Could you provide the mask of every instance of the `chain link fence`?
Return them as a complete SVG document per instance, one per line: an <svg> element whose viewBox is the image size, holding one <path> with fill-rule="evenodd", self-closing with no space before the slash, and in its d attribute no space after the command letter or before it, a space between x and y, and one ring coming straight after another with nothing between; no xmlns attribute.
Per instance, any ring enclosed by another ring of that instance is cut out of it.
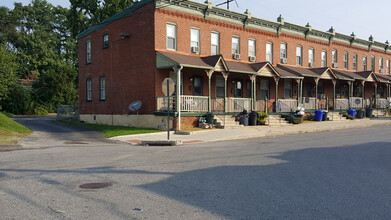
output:
<svg viewBox="0 0 391 220"><path fill-rule="evenodd" d="M57 120L72 120L76 121L80 120L79 113L79 106L77 105L62 105L57 107Z"/></svg>

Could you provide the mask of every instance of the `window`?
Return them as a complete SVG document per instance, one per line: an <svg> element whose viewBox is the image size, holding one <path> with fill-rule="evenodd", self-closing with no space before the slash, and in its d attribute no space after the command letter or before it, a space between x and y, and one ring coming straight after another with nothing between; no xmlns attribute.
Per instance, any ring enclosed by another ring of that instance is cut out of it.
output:
<svg viewBox="0 0 391 220"><path fill-rule="evenodd" d="M233 38L232 36L232 55L239 54L240 54L240 41L239 37L234 36Z"/></svg>
<svg viewBox="0 0 391 220"><path fill-rule="evenodd" d="M323 50L321 53L321 67L327 67L327 52Z"/></svg>
<svg viewBox="0 0 391 220"><path fill-rule="evenodd" d="M191 53L198 54L199 54L200 46L200 30L198 29L191 28Z"/></svg>
<svg viewBox="0 0 391 220"><path fill-rule="evenodd" d="M371 71L375 71L375 56L373 55L371 55Z"/></svg>
<svg viewBox="0 0 391 220"><path fill-rule="evenodd" d="M308 59L309 67L314 67L314 49L312 48L311 47L308 51Z"/></svg>
<svg viewBox="0 0 391 220"><path fill-rule="evenodd" d="M280 53L281 63L287 63L287 59L286 61L287 55L287 44L283 42L280 45Z"/></svg>
<svg viewBox="0 0 391 220"><path fill-rule="evenodd" d="M256 57L256 41L253 39L249 39L248 42L248 52L249 57Z"/></svg>
<svg viewBox="0 0 391 220"><path fill-rule="evenodd" d="M353 54L353 70L357 71L357 54Z"/></svg>
<svg viewBox="0 0 391 220"><path fill-rule="evenodd" d="M211 55L218 55L220 53L219 48L219 33L212 32L211 35Z"/></svg>
<svg viewBox="0 0 391 220"><path fill-rule="evenodd" d="M383 58L381 57L379 57L379 71L380 73L384 73L383 64Z"/></svg>
<svg viewBox="0 0 391 220"><path fill-rule="evenodd" d="M386 73L389 74L390 74L390 61L388 58L386 61Z"/></svg>
<svg viewBox="0 0 391 220"><path fill-rule="evenodd" d="M251 82L249 79L246 83L246 97L248 98L252 98L252 93L251 95L252 87L251 89L252 85L251 87Z"/></svg>
<svg viewBox="0 0 391 220"><path fill-rule="evenodd" d="M348 69L348 52L344 52L344 69Z"/></svg>
<svg viewBox="0 0 391 220"><path fill-rule="evenodd" d="M296 51L296 65L301 66L302 66L302 46L297 46Z"/></svg>
<svg viewBox="0 0 391 220"><path fill-rule="evenodd" d="M338 58L337 50L332 50L332 67L334 68L338 68L338 64L336 63L338 63L338 59L337 56Z"/></svg>
<svg viewBox="0 0 391 220"><path fill-rule="evenodd" d="M89 77L86 81L86 101L91 101L92 99L92 83L90 78Z"/></svg>
<svg viewBox="0 0 391 220"><path fill-rule="evenodd" d="M288 99L292 98L292 80L290 79L284 79L284 98Z"/></svg>
<svg viewBox="0 0 391 220"><path fill-rule="evenodd" d="M266 45L266 61L271 62L269 63L273 63L273 44L271 42L267 42Z"/></svg>
<svg viewBox="0 0 391 220"><path fill-rule="evenodd" d="M265 79L261 79L260 84L260 99L262 100L269 99L269 80Z"/></svg>
<svg viewBox="0 0 391 220"><path fill-rule="evenodd" d="M105 48L109 48L109 34L104 34L103 37L103 46L101 47Z"/></svg>
<svg viewBox="0 0 391 220"><path fill-rule="evenodd" d="M224 98L225 94L225 81L223 77L221 76L216 76L216 97L219 98Z"/></svg>
<svg viewBox="0 0 391 220"><path fill-rule="evenodd" d="M86 43L86 63L89 64L91 63L91 40L88 40Z"/></svg>
<svg viewBox="0 0 391 220"><path fill-rule="evenodd" d="M172 24L167 24L166 29L167 46L166 44L168 50L176 50L176 43L177 29L176 25Z"/></svg>
<svg viewBox="0 0 391 220"><path fill-rule="evenodd" d="M365 56L363 56L363 71L367 71L367 57Z"/></svg>
<svg viewBox="0 0 391 220"><path fill-rule="evenodd" d="M106 100L106 94L105 90L106 92L105 80L105 76L101 76L100 79L99 83L100 89L100 100L102 101Z"/></svg>
<svg viewBox="0 0 391 220"><path fill-rule="evenodd" d="M201 96L203 95L203 91L202 78L199 76L195 76L193 79L193 95L196 96Z"/></svg>

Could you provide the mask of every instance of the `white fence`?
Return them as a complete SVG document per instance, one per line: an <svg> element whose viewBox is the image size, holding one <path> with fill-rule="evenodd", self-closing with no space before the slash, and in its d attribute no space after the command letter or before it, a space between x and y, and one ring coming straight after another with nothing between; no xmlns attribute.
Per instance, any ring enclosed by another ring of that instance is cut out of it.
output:
<svg viewBox="0 0 391 220"><path fill-rule="evenodd" d="M377 99L376 109L377 108L379 108L384 109L389 107L389 101L386 99L379 99L381 98Z"/></svg>
<svg viewBox="0 0 391 220"><path fill-rule="evenodd" d="M258 111L262 111L264 112L269 110L266 110L267 106L267 101L265 100L257 100L256 103L256 110Z"/></svg>
<svg viewBox="0 0 391 220"><path fill-rule="evenodd" d="M297 100L295 99L280 99L278 100L279 106L279 112L295 112L297 107Z"/></svg>
<svg viewBox="0 0 391 220"><path fill-rule="evenodd" d="M168 111L168 105L171 112L172 111L174 110L174 101L175 97L172 96L167 99L167 97L157 97L157 111Z"/></svg>
<svg viewBox="0 0 391 220"><path fill-rule="evenodd" d="M345 110L349 109L349 99L335 99L335 104L334 109L337 110Z"/></svg>
<svg viewBox="0 0 391 220"><path fill-rule="evenodd" d="M248 98L230 98L232 97L228 98L228 112L241 112L245 109L249 111L252 110L251 107L252 103L252 99Z"/></svg>
<svg viewBox="0 0 391 220"><path fill-rule="evenodd" d="M312 97L303 97L302 102L303 103L302 106L307 110L308 108L308 110L312 109L310 110L316 109L316 98Z"/></svg>
<svg viewBox="0 0 391 220"><path fill-rule="evenodd" d="M215 112L224 112L224 98L216 98L212 99L212 111Z"/></svg>
<svg viewBox="0 0 391 220"><path fill-rule="evenodd" d="M186 112L207 112L208 110L208 97L200 96L181 96L181 111ZM169 105L170 111L174 111L176 103L175 102L175 98L176 97L172 96L167 99L167 97L157 97L157 111L167 111Z"/></svg>

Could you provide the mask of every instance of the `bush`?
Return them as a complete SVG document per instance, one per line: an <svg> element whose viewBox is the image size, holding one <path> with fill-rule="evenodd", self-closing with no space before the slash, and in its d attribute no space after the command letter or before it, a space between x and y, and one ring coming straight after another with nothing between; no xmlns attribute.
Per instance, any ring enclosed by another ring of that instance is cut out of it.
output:
<svg viewBox="0 0 391 220"><path fill-rule="evenodd" d="M37 115L47 115L48 113L48 111L46 110L47 109L41 106L39 106L34 109L34 113Z"/></svg>
<svg viewBox="0 0 391 220"><path fill-rule="evenodd" d="M354 120L354 117L353 117L347 113L344 113L342 114L344 118L345 116L347 119Z"/></svg>
<svg viewBox="0 0 391 220"><path fill-rule="evenodd" d="M295 124L299 124L303 122L303 119L298 117L292 116L294 115L285 114L280 116L282 116L282 117L288 121L289 121L289 123Z"/></svg>
<svg viewBox="0 0 391 220"><path fill-rule="evenodd" d="M259 116L257 120L257 124L260 125L265 125L266 123L266 119L268 116L268 114L262 111L258 112Z"/></svg>

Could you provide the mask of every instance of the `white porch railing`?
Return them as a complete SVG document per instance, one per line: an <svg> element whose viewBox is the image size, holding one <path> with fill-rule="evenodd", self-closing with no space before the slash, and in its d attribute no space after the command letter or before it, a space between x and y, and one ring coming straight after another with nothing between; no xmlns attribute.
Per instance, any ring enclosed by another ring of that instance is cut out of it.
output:
<svg viewBox="0 0 391 220"><path fill-rule="evenodd" d="M224 112L224 98L213 98L212 101L212 112Z"/></svg>
<svg viewBox="0 0 391 220"><path fill-rule="evenodd" d="M174 96L170 96L168 100L167 97L157 97L157 111L168 111L168 107L169 105L170 111L173 111L174 109L174 101L175 97Z"/></svg>
<svg viewBox="0 0 391 220"><path fill-rule="evenodd" d="M350 107L353 108L364 108L365 106L365 104L363 98L359 97L350 97L349 101L350 103Z"/></svg>
<svg viewBox="0 0 391 220"><path fill-rule="evenodd" d="M295 99L278 99L279 105L279 112L295 112L297 107L297 100Z"/></svg>
<svg viewBox="0 0 391 220"><path fill-rule="evenodd" d="M265 112L267 107L267 101L265 100L257 100L256 103L256 111L261 111Z"/></svg>
<svg viewBox="0 0 391 220"><path fill-rule="evenodd" d="M335 104L334 109L337 110L345 110L349 109L349 99L335 99Z"/></svg>
<svg viewBox="0 0 391 220"><path fill-rule="evenodd" d="M379 108L384 109L389 107L388 100L383 98L381 98L377 99L376 109L377 108Z"/></svg>
<svg viewBox="0 0 391 220"><path fill-rule="evenodd" d="M248 111L253 110L251 109L252 99L248 98L235 98L229 97L228 100L228 112L241 112L245 109Z"/></svg>
<svg viewBox="0 0 391 220"><path fill-rule="evenodd" d="M208 112L208 97L202 96L183 96L182 94L181 99L181 111L186 112Z"/></svg>
<svg viewBox="0 0 391 220"><path fill-rule="evenodd" d="M302 100L302 105L307 111L307 109L310 110L316 109L316 98L312 97L303 97Z"/></svg>

